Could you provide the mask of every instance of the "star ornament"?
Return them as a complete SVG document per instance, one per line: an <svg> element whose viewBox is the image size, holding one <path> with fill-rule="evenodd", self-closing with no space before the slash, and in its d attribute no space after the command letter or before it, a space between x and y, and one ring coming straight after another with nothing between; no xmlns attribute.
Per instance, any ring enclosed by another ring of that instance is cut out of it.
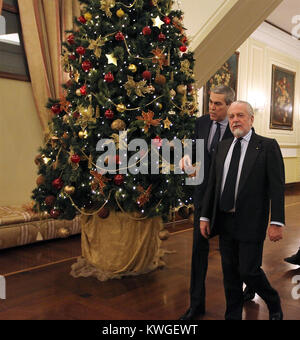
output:
<svg viewBox="0 0 300 340"><path fill-rule="evenodd" d="M165 24L160 18L158 15L156 18L152 18L151 20L153 21L153 26L155 27L159 27L157 28L161 29L161 27L164 23Z"/></svg>
<svg viewBox="0 0 300 340"><path fill-rule="evenodd" d="M118 66L117 62L117 58L115 57L113 53L111 54L106 54L106 56L108 60L108 64L115 64L113 65Z"/></svg>
<svg viewBox="0 0 300 340"><path fill-rule="evenodd" d="M172 123L169 119L168 117L167 119L163 121L164 125L165 130L166 129L169 129L169 131L172 125Z"/></svg>

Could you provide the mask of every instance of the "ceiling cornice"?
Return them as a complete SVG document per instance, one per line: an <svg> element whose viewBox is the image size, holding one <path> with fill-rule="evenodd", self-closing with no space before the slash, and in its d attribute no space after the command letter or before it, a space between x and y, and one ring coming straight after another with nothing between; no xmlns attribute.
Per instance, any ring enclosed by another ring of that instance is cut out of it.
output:
<svg viewBox="0 0 300 340"><path fill-rule="evenodd" d="M285 54L290 56L300 61L300 42L298 39L266 22L263 22L258 28L250 37L254 39L262 42L273 48L282 52Z"/></svg>

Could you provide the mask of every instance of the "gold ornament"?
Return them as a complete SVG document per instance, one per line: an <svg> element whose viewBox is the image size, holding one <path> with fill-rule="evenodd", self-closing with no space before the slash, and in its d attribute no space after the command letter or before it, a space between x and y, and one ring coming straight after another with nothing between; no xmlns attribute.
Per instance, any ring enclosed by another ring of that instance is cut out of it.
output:
<svg viewBox="0 0 300 340"><path fill-rule="evenodd" d="M123 18L125 16L125 12L121 9L119 9L116 13L116 14L119 18Z"/></svg>
<svg viewBox="0 0 300 340"><path fill-rule="evenodd" d="M194 70L190 69L191 64L190 64L189 60L185 59L185 60L181 62L181 72L183 72L186 76L191 77L193 77L194 76L193 71Z"/></svg>
<svg viewBox="0 0 300 340"><path fill-rule="evenodd" d="M171 122L168 117L167 119L163 121L164 125L164 126L165 129L169 129L169 131L172 124Z"/></svg>
<svg viewBox="0 0 300 340"><path fill-rule="evenodd" d="M170 95L173 99L176 95L176 92L173 88L171 91L170 89Z"/></svg>
<svg viewBox="0 0 300 340"><path fill-rule="evenodd" d="M92 14L88 12L84 14L84 18L88 21L92 20Z"/></svg>
<svg viewBox="0 0 300 340"><path fill-rule="evenodd" d="M152 94L154 93L156 89L155 88L153 85L149 85L148 88L149 93Z"/></svg>
<svg viewBox="0 0 300 340"><path fill-rule="evenodd" d="M80 75L77 69L76 71L73 75L75 82L78 83L79 81Z"/></svg>
<svg viewBox="0 0 300 340"><path fill-rule="evenodd" d="M133 64L129 65L128 69L132 72L135 73L137 72L137 66Z"/></svg>
<svg viewBox="0 0 300 340"><path fill-rule="evenodd" d="M106 58L108 59L108 64L114 64L116 66L118 66L117 61L117 60L114 55L113 53L111 54L106 54Z"/></svg>
<svg viewBox="0 0 300 340"><path fill-rule="evenodd" d="M57 232L58 237L62 238L66 238L70 236L71 234L70 229L65 227L61 227L63 228L59 228L59 230Z"/></svg>
<svg viewBox="0 0 300 340"><path fill-rule="evenodd" d="M177 88L177 93L184 95L185 95L187 90L187 86L183 85L179 85Z"/></svg>
<svg viewBox="0 0 300 340"><path fill-rule="evenodd" d="M94 116L94 109L92 105L89 105L87 108L81 105L77 107L77 109L80 114L80 116L76 123L76 125L80 125L83 131L84 130L87 128L89 122L90 123L96 123L96 119Z"/></svg>
<svg viewBox="0 0 300 340"><path fill-rule="evenodd" d="M118 119L114 121L111 125L112 130L114 130L121 131L126 129L126 124L123 120L119 119Z"/></svg>
<svg viewBox="0 0 300 340"><path fill-rule="evenodd" d="M117 111L122 113L126 111L126 106L123 104L118 104L117 107Z"/></svg>
<svg viewBox="0 0 300 340"><path fill-rule="evenodd" d="M100 0L101 8L101 10L105 12L107 17L111 18L112 14L110 10L115 7L116 3L116 1L114 0Z"/></svg>
<svg viewBox="0 0 300 340"><path fill-rule="evenodd" d="M149 88L147 85L147 81L145 80L139 82L135 82L132 76L128 76L128 80L125 84L125 86L124 86L127 91L127 95L130 96L133 90L134 92L135 90L136 95L142 97L144 97L144 93L145 94L149 93Z"/></svg>
<svg viewBox="0 0 300 340"><path fill-rule="evenodd" d="M101 53L102 53L101 47L104 46L107 39L102 37L101 38L101 34L96 40L90 40L90 44L88 48L88 49L93 50L96 57L99 58L101 57Z"/></svg>
<svg viewBox="0 0 300 340"><path fill-rule="evenodd" d="M78 134L79 138L84 139L86 139L88 136L88 134L86 130L84 131L80 131Z"/></svg>
<svg viewBox="0 0 300 340"><path fill-rule="evenodd" d="M75 187L73 186L65 186L64 188L64 192L70 195L74 194L75 190Z"/></svg>
<svg viewBox="0 0 300 340"><path fill-rule="evenodd" d="M164 23L160 18L158 15L156 18L151 19L153 22L153 26L155 27L159 27L157 28L161 29L161 27Z"/></svg>
<svg viewBox="0 0 300 340"><path fill-rule="evenodd" d="M161 103L157 102L156 105L159 110L162 110L163 106Z"/></svg>
<svg viewBox="0 0 300 340"><path fill-rule="evenodd" d="M155 79L155 83L159 85L164 85L166 82L166 77L164 75L158 74Z"/></svg>
<svg viewBox="0 0 300 340"><path fill-rule="evenodd" d="M76 95L78 96L82 96L81 95L80 89L77 89L76 91Z"/></svg>

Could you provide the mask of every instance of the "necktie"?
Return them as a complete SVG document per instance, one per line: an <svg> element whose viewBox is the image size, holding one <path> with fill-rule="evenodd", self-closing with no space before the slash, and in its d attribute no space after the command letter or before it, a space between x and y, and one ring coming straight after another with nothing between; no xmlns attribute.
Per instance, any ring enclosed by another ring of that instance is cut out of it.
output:
<svg viewBox="0 0 300 340"><path fill-rule="evenodd" d="M227 212L233 209L235 204L235 191L238 172L240 158L241 152L241 140L244 138L239 138L236 142L234 147L230 164L225 184L221 198L220 203L220 210L226 212Z"/></svg>
<svg viewBox="0 0 300 340"><path fill-rule="evenodd" d="M215 151L216 147L220 140L221 131L220 128L220 123L216 122L218 123L216 123L217 127L214 135L210 146L209 153L212 155L213 152Z"/></svg>

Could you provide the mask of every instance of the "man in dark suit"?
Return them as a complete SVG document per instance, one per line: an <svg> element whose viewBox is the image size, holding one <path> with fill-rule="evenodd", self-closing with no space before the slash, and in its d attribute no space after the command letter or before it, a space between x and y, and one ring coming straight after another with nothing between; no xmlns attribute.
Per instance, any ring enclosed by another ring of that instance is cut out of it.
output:
<svg viewBox="0 0 300 340"><path fill-rule="evenodd" d="M266 303L269 309L269 320L282 320L283 316L279 296L276 290L272 288L265 274L261 268L262 260L263 246L267 231L271 241L279 241L282 237L282 230L285 223L284 204L284 188L285 184L284 165L280 149L276 140L263 137L256 134L252 128L254 117L253 110L250 104L242 101L232 103L228 111L229 124L234 137L221 142L216 150L210 172L209 180L203 203L200 226L202 236L208 238L217 233L220 235L220 247L226 299L226 307L225 320L242 320L243 296L242 285L243 281L260 296ZM271 221L268 229L270 208L271 208Z"/></svg>
<svg viewBox="0 0 300 340"><path fill-rule="evenodd" d="M228 109L235 97L235 92L230 87L224 86L220 86L211 90L209 105L209 115L204 115L196 120L194 139L204 139L204 179L203 183L195 188L193 197L193 201L195 210L194 219L193 246L190 285L190 306L186 312L179 318L182 320L192 320L205 313L205 281L207 272L208 262L209 244L207 239L202 237L199 226L200 222L200 214L204 195L207 185L209 174L212 155L219 141L229 138L233 136L229 128L227 114ZM189 167L192 165L191 159L187 156L182 161L182 168Z"/></svg>

